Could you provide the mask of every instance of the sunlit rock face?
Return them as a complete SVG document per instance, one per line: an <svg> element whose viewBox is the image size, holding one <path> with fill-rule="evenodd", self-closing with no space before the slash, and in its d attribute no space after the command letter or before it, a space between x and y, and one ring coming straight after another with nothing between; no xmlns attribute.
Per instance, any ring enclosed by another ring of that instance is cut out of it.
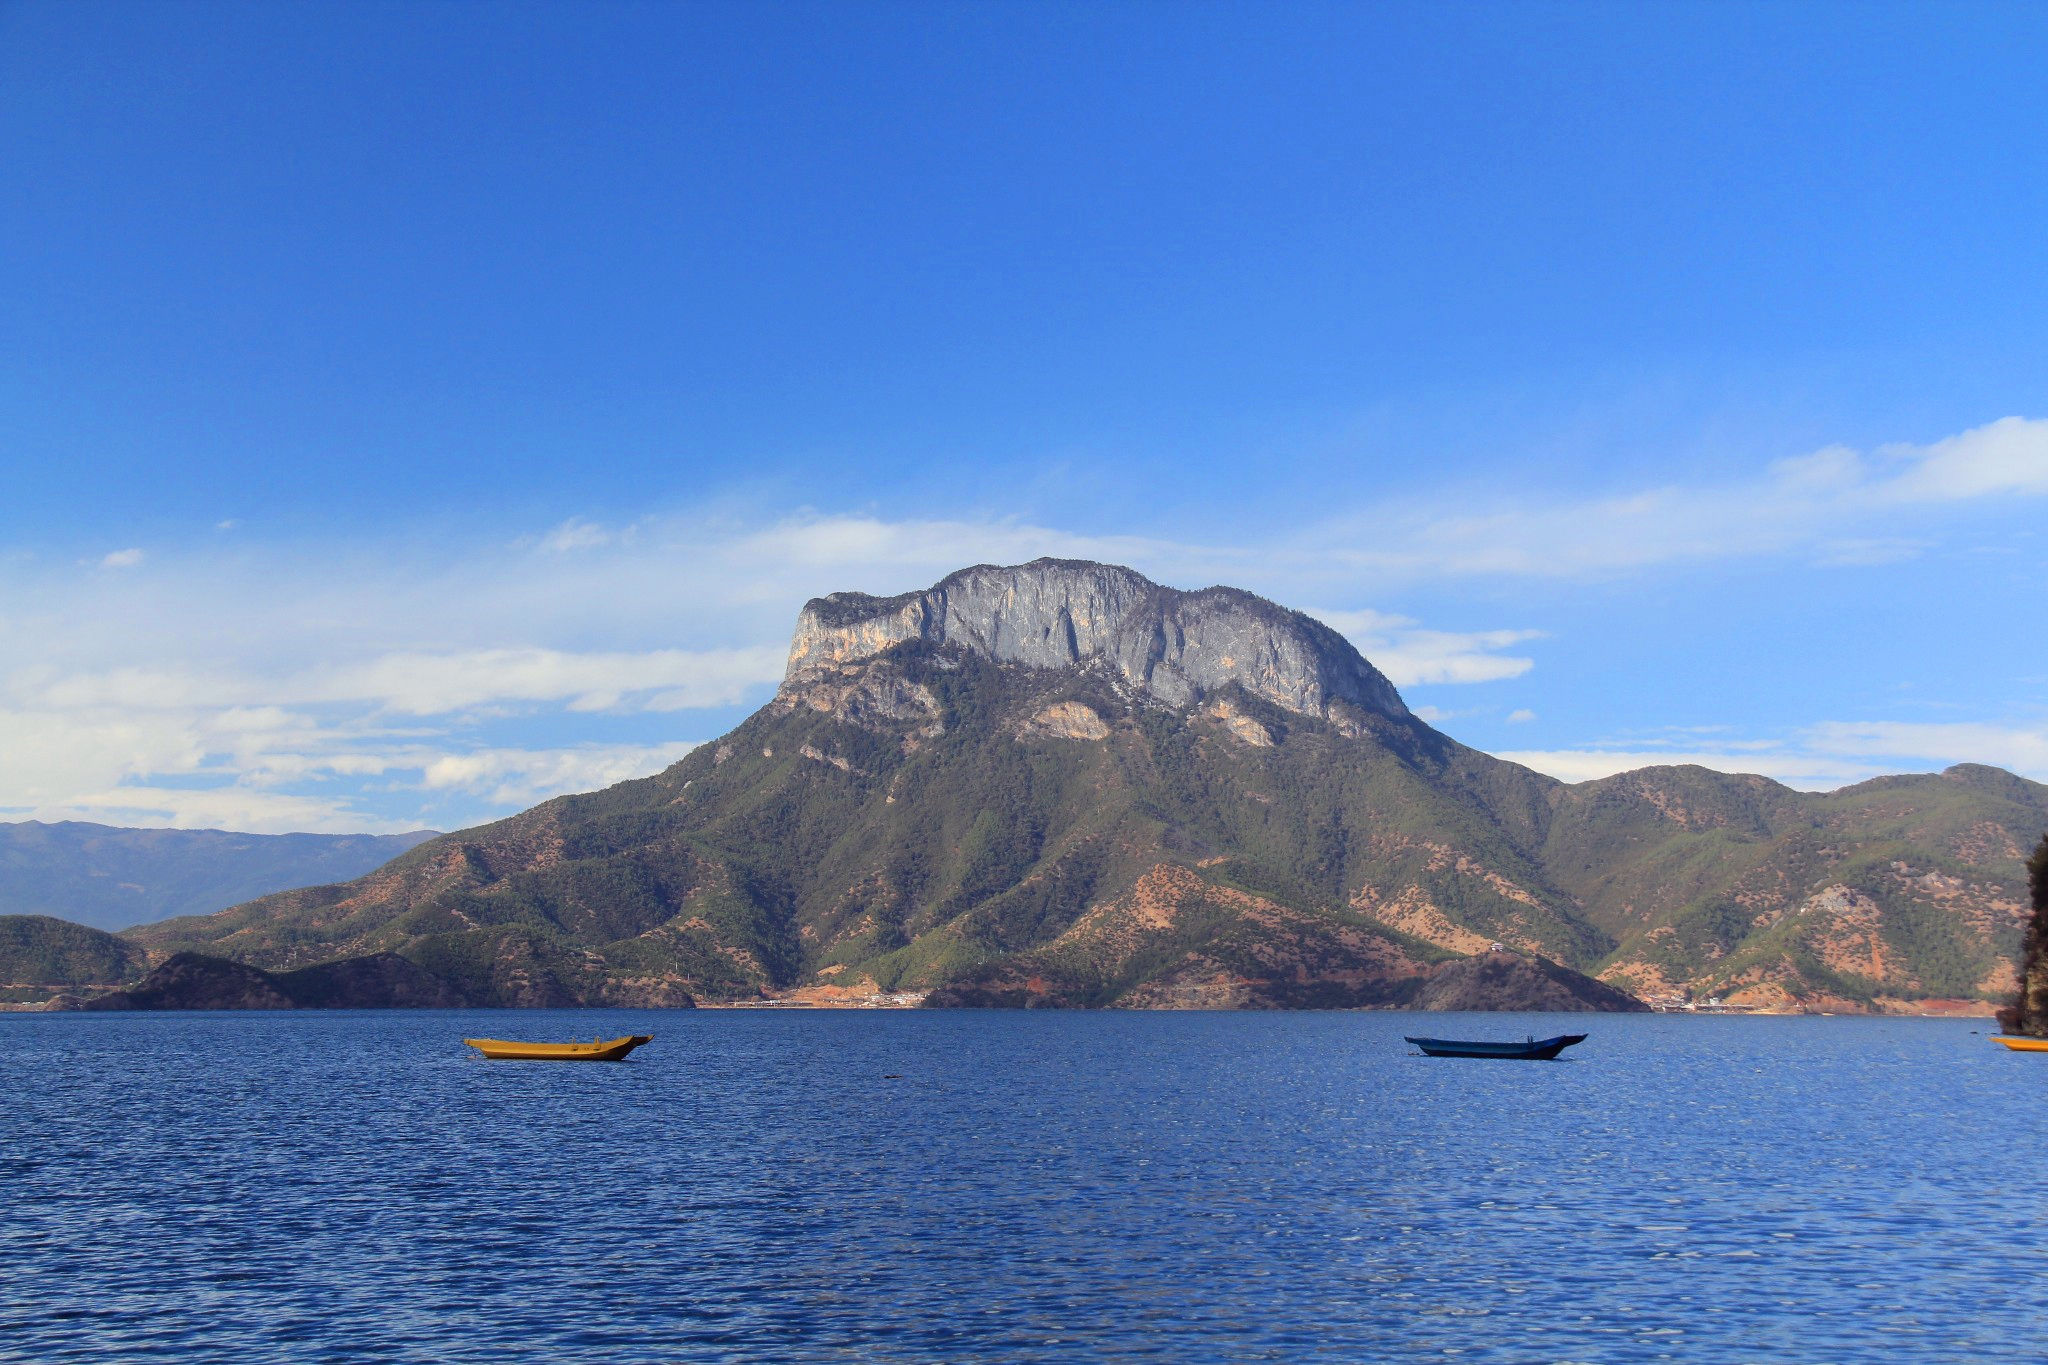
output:
<svg viewBox="0 0 2048 1365"><path fill-rule="evenodd" d="M1099 741L1107 738L1112 731L1100 714L1085 704L1069 701L1045 707L1030 718L1020 729L1020 737L1061 738L1088 741Z"/></svg>
<svg viewBox="0 0 2048 1365"><path fill-rule="evenodd" d="M953 574L931 589L890 598L843 592L811 601L799 616L786 673L785 688L837 666L854 663L911 640L966 648L995 661L1047 669L1101 666L1125 686L1179 709L1231 684L1294 713L1356 723L1361 711L1399 718L1409 714L1392 685L1341 636L1316 620L1240 590L1218 587L1189 592L1162 587L1129 568L1078 561L1043 559L1015 567L978 566Z"/></svg>

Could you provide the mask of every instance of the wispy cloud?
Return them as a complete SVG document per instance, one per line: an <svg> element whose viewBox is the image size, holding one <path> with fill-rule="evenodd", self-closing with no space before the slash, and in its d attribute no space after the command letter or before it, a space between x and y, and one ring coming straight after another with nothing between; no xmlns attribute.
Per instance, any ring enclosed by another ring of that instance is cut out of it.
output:
<svg viewBox="0 0 2048 1365"><path fill-rule="evenodd" d="M696 746L687 742L648 746L614 745L545 750L487 749L443 756L424 767L422 784L430 789L463 789L500 805L523 806L560 792L592 790L661 770L677 761Z"/></svg>
<svg viewBox="0 0 2048 1365"><path fill-rule="evenodd" d="M1352 572L1389 578L1501 576L1546 578L1612 575L1658 565L1799 552L1838 566L1894 562L1929 549L1928 519L1973 499L2048 496L2048 419L2009 417L1927 445L1887 445L1867 454L1839 446L1779 461L1750 479L1716 485L1665 485L1572 500L1518 500L1443 516L1432 508L1375 507L1335 516L1310 534L1316 552Z"/></svg>
<svg viewBox="0 0 2048 1365"><path fill-rule="evenodd" d="M1498 750L1494 755L1572 784L1648 767L1695 765L1723 772L1761 775L1803 790L1827 790L1878 775L1885 769L1807 753L1645 748L1590 748L1541 750Z"/></svg>
<svg viewBox="0 0 2048 1365"><path fill-rule="evenodd" d="M1872 722L1827 722L1806 731L1805 740L1815 751L1846 756L1864 756L1889 762L1903 759L1943 765L1966 762L1996 766L2048 780L2048 725L2008 726L1966 722L1942 723L1876 721Z"/></svg>
<svg viewBox="0 0 2048 1365"><path fill-rule="evenodd" d="M623 534L582 518L570 518L557 526L540 538L538 543L542 549L554 553L567 553L604 546L611 543Z"/></svg>
<svg viewBox="0 0 2048 1365"><path fill-rule="evenodd" d="M579 712L622 707L666 711L737 704L755 688L779 679L785 659L784 647L766 644L736 649L572 652L539 648L476 650L449 654L391 653L322 675L297 675L282 689L282 700L304 703L370 701L392 711L432 716L499 702L560 702Z"/></svg>
<svg viewBox="0 0 2048 1365"><path fill-rule="evenodd" d="M1826 790L1889 773L1939 770L1963 762L2000 767L2040 781L2048 781L2048 725L1868 721L1818 723L1781 738L1738 741L1722 735L1713 747L1699 747L1697 734L1662 742L1643 741L1550 750L1499 750L1496 755L1570 782L1583 781L1650 766L1693 764L1725 772L1759 774L1805 790Z"/></svg>
<svg viewBox="0 0 2048 1365"><path fill-rule="evenodd" d="M1477 683L1518 677L1534 667L1534 659L1498 652L1542 636L1540 631L1505 629L1476 632L1450 632L1425 628L1411 618L1368 610L1322 611L1311 613L1350 639L1397 687L1426 683Z"/></svg>
<svg viewBox="0 0 2048 1365"><path fill-rule="evenodd" d="M784 660L781 647L765 645L740 649L576 653L539 648L480 650L446 653L401 652L279 676L136 667L67 674L15 689L30 704L53 709L118 708L141 711L200 706L299 706L332 703L363 703L384 711L418 715L438 715L500 702L559 702L578 712L613 709L677 710L737 703L753 688L779 678Z"/></svg>
<svg viewBox="0 0 2048 1365"><path fill-rule="evenodd" d="M2048 420L2027 420L2013 415L1926 446L1896 445L1881 447L1871 461L1861 462L1862 482L1881 500L1903 503L1943 502L1994 496L2048 496Z"/></svg>

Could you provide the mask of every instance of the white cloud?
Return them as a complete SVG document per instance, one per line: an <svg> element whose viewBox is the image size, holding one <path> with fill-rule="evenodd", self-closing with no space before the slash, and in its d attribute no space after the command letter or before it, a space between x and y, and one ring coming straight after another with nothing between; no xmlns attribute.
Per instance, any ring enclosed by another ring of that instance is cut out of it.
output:
<svg viewBox="0 0 2048 1365"><path fill-rule="evenodd" d="M1776 462L1756 478L1720 485L1655 487L1572 501L1519 499L1445 517L1430 508L1379 507L1334 518L1293 541L1356 573L1392 578L1498 575L1541 578L1605 576L1656 565L1806 551L1833 565L1888 563L1921 552L1931 544L1926 535L1897 529L1924 527L1945 509L1975 498L2048 496L2048 420L2008 417L1924 446L1889 445L1869 456L1838 446Z"/></svg>
<svg viewBox="0 0 2048 1365"><path fill-rule="evenodd" d="M148 774L189 773L200 770L213 746L198 719L190 715L130 714L110 707L77 711L0 709L0 750L7 758L0 770L0 808L49 808L63 805L81 791L113 786L124 779Z"/></svg>
<svg viewBox="0 0 2048 1365"><path fill-rule="evenodd" d="M1877 455L1899 469L1877 486L1878 493L1887 500L1902 502L1949 501L1998 495L2048 496L2048 420L2028 420L2013 415L1923 447L1901 445L1882 447Z"/></svg>
<svg viewBox="0 0 2048 1365"><path fill-rule="evenodd" d="M1526 708L1518 708L1507 715L1506 722L1510 724L1517 724L1533 722L1538 718L1533 710Z"/></svg>
<svg viewBox="0 0 2048 1365"><path fill-rule="evenodd" d="M2048 781L2048 725L2008 726L1974 723L1877 722L1829 722L1814 726L1804 734L1807 743L1821 753L1932 763L1941 766L1965 762L1993 765Z"/></svg>
<svg viewBox="0 0 2048 1365"><path fill-rule="evenodd" d="M431 790L457 788L481 794L498 805L527 806L554 795L602 788L618 782L659 772L680 759L696 746L690 742L650 746L587 746L552 750L490 749L440 757L424 769L424 785Z"/></svg>
<svg viewBox="0 0 2048 1365"><path fill-rule="evenodd" d="M1677 744L1594 745L1578 749L1499 751L1496 755L1574 783L1649 766L1693 764L1725 772L1759 774L1801 789L1825 790L1891 773L1941 770L1963 762L1999 767L2040 781L2048 781L2048 726L1872 721L1868 722L1825 722L1804 728L1783 739L1738 740L1721 737L1713 749L1684 748Z"/></svg>
<svg viewBox="0 0 2048 1365"><path fill-rule="evenodd" d="M1087 536L1015 521L920 520L888 521L869 516L805 516L782 520L760 531L740 535L723 548L721 557L734 564L802 569L813 584L819 569L888 576L880 591L897 591L926 586L947 573L979 563L1012 564L1047 556L1146 566L1195 587L1205 571L1242 564L1256 557L1248 551L1196 546L1137 536Z"/></svg>
<svg viewBox="0 0 2048 1365"><path fill-rule="evenodd" d="M570 518L557 526L540 539L540 547L548 552L563 553L609 545L617 534L598 524L578 518Z"/></svg>
<svg viewBox="0 0 2048 1365"><path fill-rule="evenodd" d="M101 566L107 568L127 568L140 564L146 556L141 548L131 547L107 553L100 561Z"/></svg>
<svg viewBox="0 0 2048 1365"><path fill-rule="evenodd" d="M1918 557L1933 547L1933 543L1923 539L1867 537L1838 539L1820 542L1814 552L1815 564L1832 567L1865 567L1903 562Z"/></svg>
<svg viewBox="0 0 2048 1365"><path fill-rule="evenodd" d="M754 688L779 681L785 660L782 646L762 645L739 649L572 653L548 649L499 649L440 654L390 653L353 663L277 677L165 668L124 668L65 675L22 690L36 703L55 708L117 707L140 710L210 706L252 707L360 702L398 713L433 716L499 702L562 702L577 710L637 709L672 710L734 704Z"/></svg>
<svg viewBox="0 0 2048 1365"><path fill-rule="evenodd" d="M285 686L284 698L304 702L370 700L394 711L423 715L441 714L496 702L565 702L574 710L607 710L644 696L648 709L671 710L735 704L752 689L779 681L786 658L783 646L763 645L739 649L572 653L553 649L497 649L448 654L390 654L323 675L300 675Z"/></svg>
<svg viewBox="0 0 2048 1365"><path fill-rule="evenodd" d="M1586 749L1496 751L1495 756L1533 769L1566 782L1577 783L1647 767L1695 765L1723 772L1761 775L1804 790L1825 790L1879 775L1882 769L1805 754L1761 754L1751 751L1688 751L1672 749Z"/></svg>
<svg viewBox="0 0 2048 1365"><path fill-rule="evenodd" d="M1533 667L1533 659L1497 652L1542 636L1542 632L1530 630L1498 630L1460 633L1426 629L1410 618L1369 610L1317 611L1312 614L1347 637L1397 686L1427 683L1479 683L1521 676Z"/></svg>
<svg viewBox="0 0 2048 1365"><path fill-rule="evenodd" d="M238 786L197 789L143 786L137 785L81 794L62 804L38 808L26 816L47 821L76 820L124 826L225 829L255 833L399 833L421 828L420 823L369 816L338 799L275 793Z"/></svg>
<svg viewBox="0 0 2048 1365"><path fill-rule="evenodd" d="M565 792L588 790L662 769L694 747L688 742L451 750L450 731L393 732L349 718L324 720L277 708L187 708L136 710L102 708L29 712L0 709L0 750L9 758L0 778L0 818L77 819L126 824L232 828L257 832L386 832L439 823L422 815L385 818L365 812L351 782L385 777L424 794L458 794L504 813ZM322 790L340 780L350 794Z"/></svg>

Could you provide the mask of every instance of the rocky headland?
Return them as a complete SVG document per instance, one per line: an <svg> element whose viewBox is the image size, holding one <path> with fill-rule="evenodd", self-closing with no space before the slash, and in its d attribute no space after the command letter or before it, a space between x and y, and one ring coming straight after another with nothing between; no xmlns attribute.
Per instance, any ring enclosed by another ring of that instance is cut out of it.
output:
<svg viewBox="0 0 2048 1365"><path fill-rule="evenodd" d="M237 961L185 951L170 957L133 987L64 1003L62 1007L87 1011L455 1008L467 1002L447 983L399 955L381 954L340 960L276 974Z"/></svg>
<svg viewBox="0 0 2048 1365"><path fill-rule="evenodd" d="M1505 952L1489 952L1439 965L1423 983L1409 1006L1414 1009L1441 1011L1645 1012L1651 1008L1631 994L1542 957Z"/></svg>

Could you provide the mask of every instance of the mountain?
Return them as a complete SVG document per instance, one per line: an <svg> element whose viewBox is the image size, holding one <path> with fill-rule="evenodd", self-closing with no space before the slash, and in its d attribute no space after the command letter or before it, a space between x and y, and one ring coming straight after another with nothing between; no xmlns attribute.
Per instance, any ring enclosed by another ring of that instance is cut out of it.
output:
<svg viewBox="0 0 2048 1365"><path fill-rule="evenodd" d="M1545 960L1504 951L1483 953L1441 965L1409 1004L1412 1009L1440 1011L1477 1011L1502 1010L1557 1012L1610 1012L1647 1011L1649 1007L1631 994Z"/></svg>
<svg viewBox="0 0 2048 1365"><path fill-rule="evenodd" d="M75 1003L65 1002L68 1008L96 1011L337 1008L451 1008L466 1003L448 985L405 958L389 954L352 958L275 974L238 962L187 952L173 955L135 986Z"/></svg>
<svg viewBox="0 0 2048 1365"><path fill-rule="evenodd" d="M89 926L112 930L169 917L214 911L276 890L357 877L435 835L430 831L385 836L297 834L261 835L212 830L119 828L80 822L43 823L0 823L0 914L52 915Z"/></svg>
<svg viewBox="0 0 2048 1365"><path fill-rule="evenodd" d="M49 916L0 915L0 1003L39 1002L58 990L76 987L111 986L134 980L148 969L148 955L143 949L103 931Z"/></svg>
<svg viewBox="0 0 2048 1365"><path fill-rule="evenodd" d="M1618 946L1600 964L1602 976L1646 995L1682 989L1753 1005L1831 1009L1898 1008L1947 999L1987 1008L2010 995L2028 904L2025 851L2048 825L2048 788L1989 766L1959 765L1938 774L1884 777L1823 794L1796 793L1764 779L1691 768L1643 770L1573 787L1545 843L1545 866Z"/></svg>
<svg viewBox="0 0 2048 1365"><path fill-rule="evenodd" d="M791 991L931 991L930 1003L1249 1007L1416 1004L1446 964L1502 946L1643 993L1709 993L1776 1007L1911 1008L1936 997L1980 1003L2007 990L2025 911L2020 849L2048 825L2048 789L1989 767L1879 780L1823 796L1691 767L1654 768L1574 787L1462 746L1420 720L1348 641L1313 619L1233 588L1178 592L1114 566L1045 559L1025 566L968 568L927 590L890 598L838 593L804 607L778 695L735 730L656 776L546 803L504 821L432 840L357 880L272 895L218 914L133 929L126 937L156 952L195 948L275 969L372 952L400 952L474 999L512 1004L649 1003Z"/></svg>

